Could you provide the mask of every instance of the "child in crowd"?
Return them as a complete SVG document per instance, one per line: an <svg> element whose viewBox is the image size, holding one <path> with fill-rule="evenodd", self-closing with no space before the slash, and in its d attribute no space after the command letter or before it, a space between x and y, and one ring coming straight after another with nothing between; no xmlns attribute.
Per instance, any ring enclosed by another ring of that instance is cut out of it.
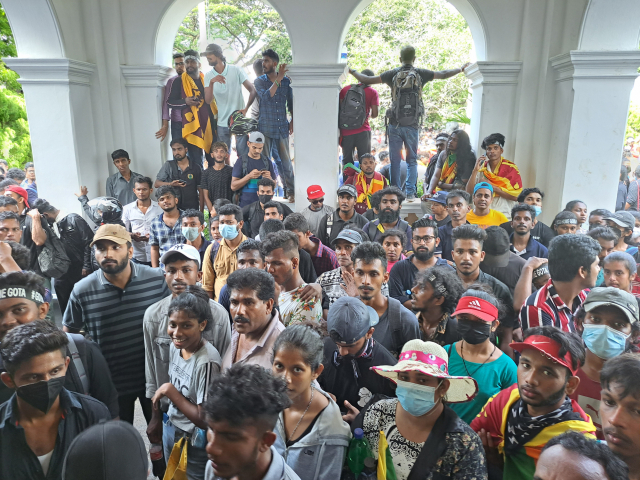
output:
<svg viewBox="0 0 640 480"><path fill-rule="evenodd" d="M377 240L382 246L385 251L387 259L387 272L388 274L395 263L406 258L403 252L404 247L406 244L406 234L396 229L388 229L377 238Z"/></svg>
<svg viewBox="0 0 640 480"><path fill-rule="evenodd" d="M578 218L575 213L566 210L557 214L552 223L551 227L554 231L557 236L561 235L578 233Z"/></svg>

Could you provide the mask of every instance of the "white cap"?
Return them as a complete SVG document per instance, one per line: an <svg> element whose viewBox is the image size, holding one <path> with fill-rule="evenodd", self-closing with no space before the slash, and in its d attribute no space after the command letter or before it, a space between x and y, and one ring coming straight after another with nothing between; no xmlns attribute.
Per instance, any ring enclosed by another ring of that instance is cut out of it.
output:
<svg viewBox="0 0 640 480"><path fill-rule="evenodd" d="M251 132L250 132L248 137L248 141L252 143L265 143L265 138L264 136L261 132L255 131Z"/></svg>
<svg viewBox="0 0 640 480"><path fill-rule="evenodd" d="M176 244L163 254L160 260L163 264L167 264L168 259L174 255L179 254L186 258L190 260L196 261L199 267L201 262L200 254L196 248L190 245L184 244Z"/></svg>

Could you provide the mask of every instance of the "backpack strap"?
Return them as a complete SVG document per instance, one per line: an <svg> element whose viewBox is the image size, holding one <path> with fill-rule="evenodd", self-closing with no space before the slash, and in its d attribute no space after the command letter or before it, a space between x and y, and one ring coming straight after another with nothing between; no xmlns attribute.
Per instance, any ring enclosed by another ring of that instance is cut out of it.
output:
<svg viewBox="0 0 640 480"><path fill-rule="evenodd" d="M212 245L212 247L210 255L210 260L213 267L215 264L215 260L220 247L220 245L219 241L215 241Z"/></svg>
<svg viewBox="0 0 640 480"><path fill-rule="evenodd" d="M391 297L388 297L388 313L387 317L388 319L394 344L399 347L397 352L391 352L396 356L398 356L403 346L402 330L401 313L401 302Z"/></svg>
<svg viewBox="0 0 640 480"><path fill-rule="evenodd" d="M370 222L369 227L367 233L372 242L375 237L376 235L377 226L379 226L375 224L375 220Z"/></svg>
<svg viewBox="0 0 640 480"><path fill-rule="evenodd" d="M396 227L399 230L405 233L406 235L409 226L408 222L402 219L399 219L399 221Z"/></svg>
<svg viewBox="0 0 640 480"><path fill-rule="evenodd" d="M83 392L86 396L90 394L90 381L85 369L82 359L83 355L80 354L80 350L78 346L81 346L86 358L86 349L85 340L82 335L66 333L69 342L68 347L70 355L82 384Z"/></svg>

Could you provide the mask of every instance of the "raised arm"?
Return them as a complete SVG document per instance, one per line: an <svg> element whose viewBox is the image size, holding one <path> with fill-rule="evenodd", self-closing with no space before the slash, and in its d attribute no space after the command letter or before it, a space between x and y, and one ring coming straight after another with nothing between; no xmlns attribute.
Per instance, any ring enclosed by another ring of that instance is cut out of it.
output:
<svg viewBox="0 0 640 480"><path fill-rule="evenodd" d="M373 77L365 75L353 69L349 69L350 74L356 78L360 83L368 85L377 84L383 83L380 76L373 76Z"/></svg>
<svg viewBox="0 0 640 480"><path fill-rule="evenodd" d="M466 68L471 64L469 63L465 63L465 64L458 68L454 69L434 72L434 79L447 79L454 76L464 72Z"/></svg>

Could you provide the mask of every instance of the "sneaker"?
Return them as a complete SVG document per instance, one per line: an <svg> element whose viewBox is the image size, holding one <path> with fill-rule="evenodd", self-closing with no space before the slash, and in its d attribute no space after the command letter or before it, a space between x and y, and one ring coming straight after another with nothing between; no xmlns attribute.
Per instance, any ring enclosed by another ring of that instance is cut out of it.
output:
<svg viewBox="0 0 640 480"><path fill-rule="evenodd" d="M289 194L288 201L290 203L295 203L295 198L293 194L291 194L290 196Z"/></svg>
<svg viewBox="0 0 640 480"><path fill-rule="evenodd" d="M417 199L415 195L408 195L406 199L407 202L415 202Z"/></svg>

